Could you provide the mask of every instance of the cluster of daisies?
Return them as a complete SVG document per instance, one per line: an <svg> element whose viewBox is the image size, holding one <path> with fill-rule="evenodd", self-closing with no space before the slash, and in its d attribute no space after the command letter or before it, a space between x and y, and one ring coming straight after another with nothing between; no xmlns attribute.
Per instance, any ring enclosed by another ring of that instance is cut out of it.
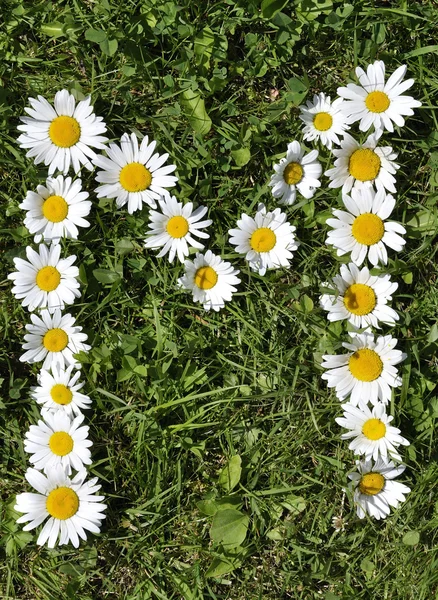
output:
<svg viewBox="0 0 438 600"><path fill-rule="evenodd" d="M402 384L396 366L405 359L405 354L396 348L397 340L390 335L376 335L372 330L394 325L400 316L389 305L398 286L387 273L378 271L374 276L364 263L367 259L374 269L388 264L388 249L401 251L406 241L402 237L406 232L401 224L388 220L395 206L396 181L394 175L399 167L394 161L398 157L390 146L378 146L384 130L393 132L393 123L400 127L404 125L404 116L413 114L413 108L421 106L420 102L402 93L414 84L413 79L404 80L407 66L400 66L385 83L385 64L381 61L376 61L364 70L359 67L355 70L360 84L352 83L338 89L339 98L332 102L321 93L301 108L301 119L305 122L304 139L319 140L332 151L336 159L333 168L326 171L330 188L342 188L342 210L336 209L327 223L331 228L326 243L336 249L338 257L350 253L350 262L341 266L340 271L326 287L327 292L321 296L320 303L331 322L344 320L350 324L349 340L342 344L346 351L342 354L324 356L322 366L327 371L321 376L342 403L343 415L335 420L346 431L340 438L350 440L349 448L361 459L356 461L357 470L349 475L359 519L368 514L377 519L386 518L391 506L396 508L410 490L406 485L393 480L405 470L398 448L409 443L391 423L393 419L386 411L393 389ZM364 143L359 143L346 130L357 121L361 132L374 128ZM299 166L288 164L286 168L295 173ZM335 143L339 148L331 149Z"/></svg>
<svg viewBox="0 0 438 600"><path fill-rule="evenodd" d="M64 256L61 241L66 238L78 239L78 227L88 227L89 223L85 218L92 208L88 193L82 190L81 180L59 175L48 179L34 191L29 191L20 206L26 213L24 224L33 236L36 247L26 246L26 258L14 258L15 270L7 276L13 281L12 293L30 313L31 323L27 324L22 362L41 364L36 386L32 388L31 395L41 409L40 419L25 434L24 448L32 465L24 476L35 492L18 494L14 510L24 514L18 518L18 523L26 523L23 530L30 530L44 523L37 540L38 545L46 544L51 548L71 542L77 548L81 539L86 540L88 531L99 533L105 510L104 497L96 494L100 488L97 478L88 478L87 467L92 464L88 426L84 424L83 410L90 407L91 399L82 390L80 366L76 354L88 351L87 336L71 314L64 311L80 297L79 272L76 255ZM74 98L64 89L56 94L54 109L44 98L30 99L31 108L25 108L29 116L22 118L20 145L30 149L28 155L35 157L36 162L45 161L51 175L57 170L68 172L70 165L76 173L82 164L91 169L90 159L96 156L89 146L104 148L106 127L101 118L95 116L89 99L75 104Z"/></svg>
<svg viewBox="0 0 438 600"><path fill-rule="evenodd" d="M239 270L204 246L212 220L206 217L207 207L180 202L167 191L176 185L175 165L167 163L169 155L155 152L156 142L125 132L118 143L107 143L105 122L94 114L89 98L79 102L66 89L56 93L53 106L41 96L31 99L26 116L21 118L19 144L36 163L45 163L49 176L44 184L29 192L20 207L27 212L24 222L38 248L26 247L27 260L14 258L16 271L8 276L14 281L13 293L31 313L21 361L42 364L37 386L32 391L33 398L41 405L41 420L27 431L25 448L34 467L27 470L26 478L37 492L17 495L16 510L25 514L18 521L27 523L26 531L38 526L49 517L39 536L38 543L79 545L79 538L86 539L85 530L98 533L105 507L96 478L87 481L86 465L91 464L87 426L83 425L82 409L89 408L90 398L81 393L80 368L76 353L89 350L85 336L72 315L62 312L80 296L76 256L61 257L61 239L78 239L79 227L87 227L91 203L80 179L67 176L71 167L77 177L82 167L96 171L97 198L114 198L118 207L127 206L128 214L149 206L149 230L145 235L145 248L159 251L157 257L183 263L184 272L177 282L208 310L219 311L237 290ZM377 61L366 70L356 69L360 84L338 89L340 97L332 103L322 92L301 109L305 140L318 140L329 149L337 144L335 167L326 172L332 188L342 187L345 210L335 210L327 243L335 247L339 256L351 252L351 262L343 267L320 300L331 321L347 319L355 330L343 345L349 352L341 356L324 356L325 378L341 400L350 398L338 423L349 431L341 437L353 439L349 447L365 459L357 462L358 471L349 475L354 484L359 516L385 517L410 489L392 480L403 471L397 447L407 443L384 410L395 387L401 384L395 366L405 358L402 352L394 349L397 341L389 335L374 337L370 329L395 323L399 315L387 305L397 287L388 274L372 275L367 267L359 268L367 257L372 266L387 265L387 247L399 252L404 244L402 225L386 221L394 207L396 155L389 146L377 146L384 128L393 132L393 122L399 127L420 103L401 94L413 84L413 80L402 81L407 67L399 67L386 83L384 62ZM229 243L244 256L251 270L263 276L267 270L288 267L298 244L294 228L279 207L270 212L261 203L253 216L243 213L229 234ZM315 149L306 154L299 141L292 141L269 181L273 197L282 205L292 205L298 193L309 200L321 185L322 168ZM345 131L358 120L360 130L376 129L362 145ZM189 259L191 247L195 256Z"/></svg>

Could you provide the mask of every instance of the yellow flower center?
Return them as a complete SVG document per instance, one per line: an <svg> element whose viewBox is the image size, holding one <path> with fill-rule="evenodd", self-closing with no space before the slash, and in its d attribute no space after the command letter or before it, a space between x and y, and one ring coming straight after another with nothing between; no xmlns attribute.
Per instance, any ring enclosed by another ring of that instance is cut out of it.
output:
<svg viewBox="0 0 438 600"><path fill-rule="evenodd" d="M381 113L387 110L390 105L390 100L386 93L379 91L375 91L368 94L365 101L366 106L369 111L376 113Z"/></svg>
<svg viewBox="0 0 438 600"><path fill-rule="evenodd" d="M352 227L352 234L356 241L362 244L369 246L376 244L381 240L384 234L384 224L382 219L378 216L372 213L364 213L355 218Z"/></svg>
<svg viewBox="0 0 438 600"><path fill-rule="evenodd" d="M349 360L348 366L350 371L354 378L360 381L367 382L374 381L381 375L383 368L383 364L379 355L373 350L367 348L363 348L353 353Z"/></svg>
<svg viewBox="0 0 438 600"><path fill-rule="evenodd" d="M58 456L64 456L70 453L73 449L74 443L72 437L68 433L64 432L56 432L51 435L49 442L49 446L52 452Z"/></svg>
<svg viewBox="0 0 438 600"><path fill-rule="evenodd" d="M59 352L65 349L68 344L68 336L64 330L58 328L54 328L47 331L43 338L43 344L46 349L51 352Z"/></svg>
<svg viewBox="0 0 438 600"><path fill-rule="evenodd" d="M53 144L59 147L68 148L75 145L79 141L81 134L81 129L79 123L75 118L68 116L57 116L51 123L49 130L49 136Z"/></svg>
<svg viewBox="0 0 438 600"><path fill-rule="evenodd" d="M283 174L284 180L288 185L292 185L296 184L300 182L303 176L303 169L300 163L292 162L285 167Z"/></svg>
<svg viewBox="0 0 438 600"><path fill-rule="evenodd" d="M325 112L316 113L313 120L313 126L319 131L325 131L329 130L332 126L333 122L333 118L329 113Z"/></svg>
<svg viewBox="0 0 438 600"><path fill-rule="evenodd" d="M274 232L269 228L263 227L254 231L250 239L250 244L251 248L257 252L268 252L273 249L276 244L276 236Z"/></svg>
<svg viewBox="0 0 438 600"><path fill-rule="evenodd" d="M350 286L344 293L344 305L349 312L359 316L368 315L375 307L377 302L374 290L368 285L356 283Z"/></svg>
<svg viewBox="0 0 438 600"><path fill-rule="evenodd" d="M65 199L60 196L56 195L52 195L47 198L44 202L42 206L42 211L44 216L48 221L56 223L63 221L68 215L69 207Z"/></svg>
<svg viewBox="0 0 438 600"><path fill-rule="evenodd" d="M152 174L143 164L136 162L132 162L123 167L120 172L119 179L120 183L125 190L129 192L138 192L146 190L151 185L152 179Z"/></svg>
<svg viewBox="0 0 438 600"><path fill-rule="evenodd" d="M73 396L72 391L66 386L62 384L55 384L52 388L50 392L51 397L54 402L61 405L66 405L71 403Z"/></svg>
<svg viewBox="0 0 438 600"><path fill-rule="evenodd" d="M61 278L59 271L54 267L50 266L46 266L39 270L36 277L36 283L39 288L44 291L50 292L56 289L59 285Z"/></svg>
<svg viewBox="0 0 438 600"><path fill-rule="evenodd" d="M365 437L370 440L378 440L384 437L386 433L386 426L381 420L376 418L372 418L367 420L364 424L362 428L362 432Z"/></svg>
<svg viewBox="0 0 438 600"><path fill-rule="evenodd" d="M201 289L205 290L212 289L216 284L218 280L218 276L216 271L212 267L208 266L204 266L199 268L196 272L195 277L195 285Z"/></svg>
<svg viewBox="0 0 438 600"><path fill-rule="evenodd" d="M370 472L363 475L360 481L359 485L360 493L368 495L375 495L382 491L385 484L385 480L382 474L373 472Z"/></svg>
<svg viewBox="0 0 438 600"><path fill-rule="evenodd" d="M56 519L65 520L70 518L77 513L79 506L79 498L75 491L67 487L59 487L56 489L51 491L48 496L46 502L46 508L49 514Z"/></svg>
<svg viewBox="0 0 438 600"><path fill-rule="evenodd" d="M181 216L175 216L171 217L167 223L166 228L167 233L173 238L178 238L178 239L183 237L188 233L189 229L189 223L185 217Z"/></svg>
<svg viewBox="0 0 438 600"><path fill-rule="evenodd" d="M352 153L349 160L349 173L356 179L360 181L370 181L375 179L379 172L381 164L380 157L372 150L368 148L360 148Z"/></svg>

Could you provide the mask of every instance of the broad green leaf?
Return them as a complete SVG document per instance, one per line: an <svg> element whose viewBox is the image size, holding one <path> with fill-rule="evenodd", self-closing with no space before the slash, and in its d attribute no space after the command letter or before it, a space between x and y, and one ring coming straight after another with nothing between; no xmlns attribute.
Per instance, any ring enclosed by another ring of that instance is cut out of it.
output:
<svg viewBox="0 0 438 600"><path fill-rule="evenodd" d="M55 39L61 37L65 35L65 33L63 29L63 24L59 22L52 22L41 26L41 32L46 35Z"/></svg>
<svg viewBox="0 0 438 600"><path fill-rule="evenodd" d="M249 517L241 512L234 509L228 509L224 510L220 510L214 515L210 532L211 539L217 544L221 544L226 548L233 548L240 545L245 539L247 532L249 521Z"/></svg>
<svg viewBox="0 0 438 600"><path fill-rule="evenodd" d="M307 85L298 78L293 77L287 81L287 85L290 91L287 94L287 99L296 105L299 105L305 97L307 95L308 89Z"/></svg>
<svg viewBox="0 0 438 600"><path fill-rule="evenodd" d="M218 510L218 508L214 500L215 499L208 499L197 502L196 505L197 506L199 511L205 515L210 516L214 516Z"/></svg>
<svg viewBox="0 0 438 600"><path fill-rule="evenodd" d="M288 4L288 0L263 0L261 6L262 16L267 19L271 19L274 16L280 11Z"/></svg>
<svg viewBox="0 0 438 600"><path fill-rule="evenodd" d="M116 244L115 245L115 249L122 255L130 253L134 248L134 245L130 239L126 238L121 238L123 239L118 240Z"/></svg>
<svg viewBox="0 0 438 600"><path fill-rule="evenodd" d="M107 35L105 31L103 30L99 30L91 28L85 31L85 38L89 41L95 42L96 43L100 43L105 40L107 39Z"/></svg>
<svg viewBox="0 0 438 600"><path fill-rule="evenodd" d="M117 50L118 46L118 41L115 39L105 39L99 44L103 53L108 56L113 56Z"/></svg>
<svg viewBox="0 0 438 600"><path fill-rule="evenodd" d="M94 269L93 272L94 277L101 283L107 284L111 284L120 281L121 278L119 274L113 271L105 269Z"/></svg>
<svg viewBox="0 0 438 600"><path fill-rule="evenodd" d="M250 148L244 147L241 148L236 150L231 150L231 154L236 165L239 167L246 165L250 160L251 156L251 153L249 149Z"/></svg>
<svg viewBox="0 0 438 600"><path fill-rule="evenodd" d="M225 467L221 471L219 475L218 482L219 485L229 492L237 486L240 480L242 468L241 467L241 457L238 455L233 455L230 459Z"/></svg>
<svg viewBox="0 0 438 600"><path fill-rule="evenodd" d="M206 111L204 101L199 91L199 90L194 91L191 89L187 89L182 92L181 97L181 103L185 113L189 120L190 124L196 133L203 135L207 134L211 130L212 122Z"/></svg>
<svg viewBox="0 0 438 600"><path fill-rule="evenodd" d="M409 546L414 546L418 544L420 540L420 533L417 531L409 531L404 534L404 535L402 539L403 544Z"/></svg>
<svg viewBox="0 0 438 600"><path fill-rule="evenodd" d="M426 46L419 48L418 48L405 54L404 53L403 59L411 58L414 57L430 53L432 53L436 54L438 51L438 45L428 45L430 46Z"/></svg>
<svg viewBox="0 0 438 600"><path fill-rule="evenodd" d="M438 214L434 212L424 209L417 212L406 224L411 227L416 229L421 232L431 234L435 234L438 227Z"/></svg>
<svg viewBox="0 0 438 600"><path fill-rule="evenodd" d="M223 556L219 557L215 557L212 562L206 573L206 577L210 578L214 577L218 577L224 574L231 572L240 566L242 561L237 557L228 557Z"/></svg>
<svg viewBox="0 0 438 600"><path fill-rule="evenodd" d="M209 66L210 58L213 50L214 42L214 34L210 27L206 27L196 36L194 44L194 50L196 61L198 65Z"/></svg>
<svg viewBox="0 0 438 600"><path fill-rule="evenodd" d="M361 565L361 569L366 573L369 574L373 572L375 568L375 564L367 558L364 558L361 562L360 567Z"/></svg>

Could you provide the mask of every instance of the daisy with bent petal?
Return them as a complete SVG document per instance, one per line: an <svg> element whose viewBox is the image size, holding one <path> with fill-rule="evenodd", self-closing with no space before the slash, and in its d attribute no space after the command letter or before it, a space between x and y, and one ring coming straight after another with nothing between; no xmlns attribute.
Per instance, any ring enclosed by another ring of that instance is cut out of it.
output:
<svg viewBox="0 0 438 600"><path fill-rule="evenodd" d="M149 225L150 231L145 241L145 247L154 249L163 248L157 256L162 257L169 253L169 262L173 262L176 254L182 263L189 254L189 245L198 249L203 249L204 245L192 237L195 236L205 239L209 238L209 234L200 230L211 225L212 219L201 220L207 212L207 207L200 206L193 212L193 203L189 202L184 205L173 196L168 195L158 200L162 212L151 210Z"/></svg>
<svg viewBox="0 0 438 600"><path fill-rule="evenodd" d="M348 473L348 477L351 481L351 486L354 490L354 501L356 505L358 518L362 519L368 514L378 520L386 518L390 513L390 506L397 508L400 502L405 502L405 495L411 491L409 487L398 482L393 481L396 477L402 474L405 469L405 465L400 465L396 466L392 461L388 462L380 458L373 463L371 459L363 461L356 461L357 468L357 472Z"/></svg>
<svg viewBox="0 0 438 600"><path fill-rule="evenodd" d="M341 265L340 274L333 278L334 294L325 294L320 297L320 303L323 309L329 312L327 318L331 321L335 321L347 319L355 328L365 328L369 326L380 328L379 322L392 325L399 319L398 313L387 305L387 302L392 300L392 294L398 287L398 283L391 282L390 275L371 276L367 266L360 269L351 262L349 265Z"/></svg>
<svg viewBox="0 0 438 600"><path fill-rule="evenodd" d="M85 531L100 533L101 522L105 517L104 511L108 507L101 502L105 498L95 494L101 487L96 477L86 481L87 474L85 470L79 471L73 479L67 476L62 466L58 465L45 475L33 468L28 469L25 476L29 484L39 493L24 493L17 495L14 510L25 514L17 519L17 523L28 523L24 526L23 531L32 530L48 518L37 539L37 545L43 545L47 542L48 548L54 548L59 537L59 546L71 542L75 548L79 548L79 538L86 540L87 536Z"/></svg>
<svg viewBox="0 0 438 600"><path fill-rule="evenodd" d="M351 343L343 342L342 346L351 352L341 355L323 355L322 367L329 370L322 375L322 379L326 380L329 388L335 388L337 397L342 401L350 395L349 402L356 407L360 402L365 404L369 402L376 405L379 400L384 404L388 403L391 398L391 387L397 387L401 385L402 381L395 366L406 358L405 353L394 349L397 343L397 339L390 336L380 336L376 338L368 330L362 333L350 332Z"/></svg>
<svg viewBox="0 0 438 600"><path fill-rule="evenodd" d="M327 224L334 229L328 233L326 243L335 247L339 257L351 251L351 261L360 266L367 256L372 265L376 266L380 262L386 265L388 260L386 245L397 252L401 251L406 242L401 236L406 233L405 227L395 222L385 222L391 213L395 205L395 199L381 188L376 192L371 188L351 189L351 197L343 194L343 202L348 211L334 210L333 213L336 219L327 219Z"/></svg>
<svg viewBox="0 0 438 600"><path fill-rule="evenodd" d="M337 158L334 163L335 167L326 171L325 175L331 179L328 187L333 188L342 187L342 193L349 193L352 188L370 187L375 183L376 189L384 188L392 193L396 192L394 175L399 167L393 160L398 157L389 146L379 147L376 146L383 131L379 130L369 136L363 145L359 144L351 135L345 133L340 148L332 151Z"/></svg>
<svg viewBox="0 0 438 600"><path fill-rule="evenodd" d="M385 129L393 133L393 122L401 128L405 122L403 116L409 116L414 114L412 109L421 106L421 102L402 94L413 85L414 79L403 80L407 69L407 65L400 66L385 83L385 65L383 61L377 61L367 66L367 73L359 66L355 71L361 85L351 84L338 88L337 93L345 100L342 106L342 110L349 124L360 120L359 127L360 131L367 131L372 125L377 129Z"/></svg>
<svg viewBox="0 0 438 600"><path fill-rule="evenodd" d="M295 228L286 221L287 215L278 208L271 212L267 212L264 204L259 204L257 213L254 218L242 213L242 219L237 221L238 228L229 230L230 243L236 246L237 253L244 254L252 270L264 275L267 269L271 269L290 266L289 260L293 257L292 252L299 247L294 235Z"/></svg>
<svg viewBox="0 0 438 600"><path fill-rule="evenodd" d="M73 239L78 239L78 227L89 227L90 223L84 217L88 216L92 202L87 200L89 196L88 192L82 191L82 184L81 179L76 179L73 183L70 177L65 178L61 175L55 178L48 178L45 186L37 185L37 192L29 191L19 207L27 212L24 223L31 234L35 234L34 241L38 243L43 240L58 243L61 237Z"/></svg>
<svg viewBox="0 0 438 600"><path fill-rule="evenodd" d="M125 132L122 136L120 146L114 143L110 143L106 150L108 157L98 155L93 161L96 166L103 169L96 174L96 181L102 184L96 190L97 197L116 198L117 207L121 207L128 203L128 213L130 214L142 208L144 202L153 208L157 206L156 201L166 193L166 189L174 186L179 179L175 176L169 175L177 169L175 165L163 166L169 157L168 153L161 155L154 153L156 141L149 142L148 136L144 137L139 148L137 137L135 133L129 135Z"/></svg>
<svg viewBox="0 0 438 600"><path fill-rule="evenodd" d="M71 365L65 370L56 364L51 367L51 372L42 369L38 376L38 387L33 387L30 394L35 401L42 406L41 413L43 417L49 412L61 412L65 413L71 417L74 415L80 415L83 409L90 408L91 399L86 395L79 392L85 384L78 382L81 372L77 371L73 374L74 365Z"/></svg>
<svg viewBox="0 0 438 600"><path fill-rule="evenodd" d="M43 420L39 420L37 425L32 425L25 435L24 450L31 454L29 460L37 470L43 470L46 474L61 464L67 475L71 474L72 468L79 471L92 463L89 447L93 444L88 438L89 426L80 427L85 417L81 414L72 420L68 414L61 412L52 413L46 412Z"/></svg>
<svg viewBox="0 0 438 600"><path fill-rule="evenodd" d="M24 337L25 342L22 347L27 351L20 358L21 362L35 363L43 361L42 369L46 369L58 364L61 368L70 365L80 368L79 364L73 355L83 351L88 351L91 347L84 343L87 338L87 334L81 333L82 327L75 325L75 319L69 314L63 315L57 308L52 315L48 310L42 310L40 316L31 313L32 324L25 325L28 332Z"/></svg>
<svg viewBox="0 0 438 600"><path fill-rule="evenodd" d="M54 101L54 108L40 95L38 99L28 98L32 108L24 108L29 116L20 118L24 124L17 127L22 133L17 140L22 148L29 149L26 156L34 158L35 165L42 162L49 167L49 176L57 170L67 174L72 163L74 171L78 173L83 165L90 171L93 167L89 158L95 158L96 154L89 146L103 150L108 139L100 134L106 133L106 126L101 117L96 117L90 104L91 98L87 98L76 105L75 97L65 89L56 93Z"/></svg>
<svg viewBox="0 0 438 600"><path fill-rule="evenodd" d="M383 404L379 402L370 409L366 404L360 403L357 408L351 404L343 404L344 416L335 419L340 426L351 431L341 435L342 440L354 438L349 445L349 449L353 450L357 455L365 455L366 459L374 458L376 461L380 456L386 460L389 454L394 459L402 460L396 449L400 445L409 445L408 441L400 435L399 429L388 424L393 420L393 416L387 415Z"/></svg>
<svg viewBox="0 0 438 600"><path fill-rule="evenodd" d="M237 277L239 270L233 268L231 263L224 261L209 250L205 254L197 253L193 262L187 259L184 263L185 269L185 274L178 280L178 284L185 289L192 291L194 301L202 303L205 310L208 311L211 309L218 311L225 306L225 301L231 301L233 292L237 291L235 286L239 284L241 280Z"/></svg>
<svg viewBox="0 0 438 600"><path fill-rule="evenodd" d="M19 258L14 258L16 271L8 275L8 279L14 281L12 292L18 300L22 300L22 306L31 311L40 308L46 308L52 313L57 309L63 310L66 304L71 304L80 296L78 276L80 271L76 266L72 266L76 259L75 254L65 259L60 259L61 245L56 245L49 247L41 243L37 252L27 245L26 250L28 261Z"/></svg>
<svg viewBox="0 0 438 600"><path fill-rule="evenodd" d="M339 145L340 141L338 135L344 136L345 130L349 129L344 115L341 109L343 102L342 98L338 98L331 103L330 97L321 92L313 97L313 104L309 99L305 106L301 104L299 118L304 122L303 135L303 140L313 141L316 139L321 141L323 145L330 149L334 143Z"/></svg>
<svg viewBox="0 0 438 600"><path fill-rule="evenodd" d="M304 156L305 151L301 146L298 141L292 141L288 146L286 157L282 159L279 164L274 165L275 172L271 177L269 184L272 188L272 194L275 198L279 198L280 203L286 205L290 205L295 202L297 189L306 199L312 198L316 190L322 184L319 180L322 172L321 164L317 161L318 155L318 150L313 150Z"/></svg>

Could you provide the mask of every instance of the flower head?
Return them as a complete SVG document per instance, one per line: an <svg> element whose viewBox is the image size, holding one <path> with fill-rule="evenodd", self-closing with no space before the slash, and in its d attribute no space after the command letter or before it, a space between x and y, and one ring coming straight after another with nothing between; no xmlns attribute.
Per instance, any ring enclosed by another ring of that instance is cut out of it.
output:
<svg viewBox="0 0 438 600"><path fill-rule="evenodd" d="M93 167L89 159L95 158L96 154L89 146L103 150L108 139L100 134L106 133L106 126L101 117L96 117L90 104L91 98L87 98L76 105L75 97L64 89L56 93L53 108L46 99L41 96L37 99L28 98L32 108L25 108L26 113L30 116L20 118L24 124L18 126L19 131L25 132L18 137L19 146L28 150L26 156L34 158L35 164L43 162L49 169L49 176L57 170L66 175L72 165L76 174L80 171L82 165L91 171Z"/></svg>
<svg viewBox="0 0 438 600"><path fill-rule="evenodd" d="M337 91L340 96L345 99L342 105L342 111L349 124L360 120L359 127L361 131L367 131L372 125L376 129L385 129L393 133L393 123L401 127L405 124L403 116L413 115L413 108L421 107L421 102L402 94L413 85L414 79L403 80L407 69L407 65L400 66L389 78L385 84L385 65L383 61L376 61L372 64L368 64L366 73L361 67L357 67L355 71L361 85L349 84L345 87L340 87Z"/></svg>

